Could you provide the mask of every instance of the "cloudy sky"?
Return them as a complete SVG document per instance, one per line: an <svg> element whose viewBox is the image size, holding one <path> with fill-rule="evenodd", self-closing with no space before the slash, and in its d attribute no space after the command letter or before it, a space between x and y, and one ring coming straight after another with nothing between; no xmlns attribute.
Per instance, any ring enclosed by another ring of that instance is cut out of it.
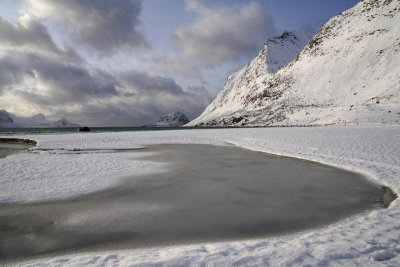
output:
<svg viewBox="0 0 400 267"><path fill-rule="evenodd" d="M228 74L247 62L256 55L266 39L279 34L285 30L300 30L315 33L328 19L353 6L358 0L262 0L256 1L222 0L84 0L0 0L0 108L20 116L29 116L40 113L53 120L63 117L80 124L94 126L137 126L154 122L161 116L178 109L192 119L199 115L221 89Z"/></svg>

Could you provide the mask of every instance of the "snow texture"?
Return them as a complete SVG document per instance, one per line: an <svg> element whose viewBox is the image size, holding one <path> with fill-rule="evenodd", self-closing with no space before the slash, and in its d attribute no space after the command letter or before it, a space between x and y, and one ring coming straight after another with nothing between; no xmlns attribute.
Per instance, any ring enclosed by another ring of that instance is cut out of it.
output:
<svg viewBox="0 0 400 267"><path fill-rule="evenodd" d="M0 128L8 128L31 127L56 127L54 128L63 127L79 127L79 125L71 122L64 118L62 118L54 122L47 120L43 114L39 114L29 117L18 117L10 113L5 110L0 110Z"/></svg>
<svg viewBox="0 0 400 267"><path fill-rule="evenodd" d="M230 143L249 149L316 161L362 173L370 179L391 187L395 192L400 192L400 126L382 125L310 127L300 128L266 128L187 130L107 133L98 133L51 135L39 135L29 137L38 141L38 145L29 154L16 154L0 160L0 198L2 202L15 201L36 201L70 196L101 189L121 181L124 177L151 171L160 171L167 166L158 163L136 160L142 152L130 152L110 154L117 149L137 149L146 144L167 143L196 143L219 144ZM350 266L354 265L369 266L400 265L400 207L395 200L388 209L381 209L364 213L322 228L284 236L254 240L196 244L167 247L130 250L103 251L62 255L19 262L18 265L37 266L80 266L85 265L108 266L136 266L162 265L169 266L208 265L219 266L307 266Z"/></svg>
<svg viewBox="0 0 400 267"><path fill-rule="evenodd" d="M220 93L198 118L187 125L232 126L255 126L268 125L275 126L308 125L349 124L383 122L399 124L400 120L400 30L400 0L364 0L352 8L329 20L306 46L309 39L298 33L284 33L279 37L267 41L264 48L250 63L231 75Z"/></svg>

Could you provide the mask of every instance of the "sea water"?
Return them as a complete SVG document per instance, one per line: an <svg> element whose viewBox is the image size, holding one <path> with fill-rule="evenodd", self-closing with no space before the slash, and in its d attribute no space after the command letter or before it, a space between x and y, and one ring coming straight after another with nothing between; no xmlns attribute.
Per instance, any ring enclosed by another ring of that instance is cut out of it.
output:
<svg viewBox="0 0 400 267"><path fill-rule="evenodd" d="M34 128L0 128L0 136L14 135L47 134L66 134L83 133L77 131L77 128L68 128L70 127L64 128L61 127L57 128L44 128L36 127ZM180 130L203 129L209 129L209 127L152 127L147 127L90 127L90 132L100 133L101 132L118 132L139 131L155 131L176 130ZM228 128L226 127L216 127L212 129L223 128Z"/></svg>

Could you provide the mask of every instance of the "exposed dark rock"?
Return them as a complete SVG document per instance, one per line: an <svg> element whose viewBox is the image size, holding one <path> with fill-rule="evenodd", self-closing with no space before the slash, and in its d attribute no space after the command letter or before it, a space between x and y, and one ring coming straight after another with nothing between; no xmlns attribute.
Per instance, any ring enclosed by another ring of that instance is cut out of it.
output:
<svg viewBox="0 0 400 267"><path fill-rule="evenodd" d="M90 131L90 128L86 126L82 127L80 127L76 130L79 132L86 132Z"/></svg>
<svg viewBox="0 0 400 267"><path fill-rule="evenodd" d="M233 117L232 119L232 123L235 124L236 124L242 121L243 119L243 117Z"/></svg>

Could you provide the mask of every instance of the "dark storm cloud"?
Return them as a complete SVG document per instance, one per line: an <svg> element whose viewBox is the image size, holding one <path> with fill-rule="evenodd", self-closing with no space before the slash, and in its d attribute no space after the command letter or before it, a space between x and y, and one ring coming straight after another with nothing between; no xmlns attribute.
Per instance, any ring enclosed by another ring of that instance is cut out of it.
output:
<svg viewBox="0 0 400 267"><path fill-rule="evenodd" d="M14 25L10 23L0 16L0 50L2 47L6 54L10 53L11 55L13 50L21 50L43 55L55 57L65 62L83 63L81 57L70 46L66 46L61 49L54 42L46 27L39 21L33 19L28 16L20 18L16 24Z"/></svg>
<svg viewBox="0 0 400 267"><path fill-rule="evenodd" d="M0 46L3 57L0 58L0 94L8 90L13 90L23 83L25 77L29 77L52 86L54 90L65 88L69 89L82 87L74 87L71 83L76 82L78 77L81 80L86 81L86 86L91 84L88 82L90 74L82 67L78 67L84 62L78 54L70 47L65 46L62 50L56 45L46 27L40 22L33 19L28 16L20 17L18 22L14 25L0 17ZM86 92L95 86L87 86ZM66 95L64 94L54 94L57 95Z"/></svg>
<svg viewBox="0 0 400 267"><path fill-rule="evenodd" d="M119 49L128 50L139 47L147 47L149 46L141 32L137 29L140 24L140 17L142 6L142 0L117 0L119 1L109 0L44 0L40 1L34 0L27 0L31 7L30 12L39 17L53 19L65 26L75 39L97 50L101 55L105 56L109 53Z"/></svg>
<svg viewBox="0 0 400 267"><path fill-rule="evenodd" d="M44 86L50 90L51 94L44 96L40 96L33 93L19 90L19 93L32 100L38 102L40 98L45 103L59 104L70 102L79 102L86 101L91 97L100 98L118 95L116 87L117 83L113 77L101 71L90 71L78 65L71 64L45 57L42 55L31 53L15 52L15 51L0 59L0 77L6 77L0 87L4 89L8 85L16 88L27 75L34 80L36 85Z"/></svg>
<svg viewBox="0 0 400 267"><path fill-rule="evenodd" d="M119 103L117 111L109 106L105 107L98 107L96 114L108 113L111 109L116 116L115 121L122 120L133 123L130 125L137 125L148 124L156 121L161 116L174 111L179 110L183 112L190 118L194 118L198 116L212 100L212 97L204 87L200 86L190 86L185 89L176 83L174 79L157 76L142 72L131 70L123 73L119 75L118 82L125 90L125 92L131 92L129 103L123 102Z"/></svg>
<svg viewBox="0 0 400 267"><path fill-rule="evenodd" d="M184 112L190 119L198 116L212 100L213 98L204 86L190 86L184 89L176 83L174 79L162 77L141 72L131 70L120 75L118 82L135 96L132 103L135 108L135 114L142 114L139 118L143 118L139 122L144 123L145 119L151 118L153 121L162 115L177 110ZM133 110L131 106L129 110Z"/></svg>
<svg viewBox="0 0 400 267"><path fill-rule="evenodd" d="M23 69L18 65L14 63L16 62L10 62L6 60L2 59L0 59L0 95L4 92L5 92L8 86L19 83L22 78L24 74L32 75L33 74L29 72L25 74Z"/></svg>
<svg viewBox="0 0 400 267"><path fill-rule="evenodd" d="M274 26L272 18L266 14L260 4L253 2L243 6L223 7L219 6L214 8L205 6L197 1L191 0L186 1L188 10L193 12L198 16L192 25L179 27L174 33L173 37L184 56L189 59L193 59L208 65L218 64L228 60L232 60L240 58L244 56L248 57L256 53L262 43L274 33Z"/></svg>
<svg viewBox="0 0 400 267"><path fill-rule="evenodd" d="M19 21L16 25L12 25L0 16L0 46L6 47L9 46L11 47L28 46L32 48L44 50L49 50L53 52L58 52L58 48L56 46L47 30L47 28L39 22L32 19L27 18Z"/></svg>

